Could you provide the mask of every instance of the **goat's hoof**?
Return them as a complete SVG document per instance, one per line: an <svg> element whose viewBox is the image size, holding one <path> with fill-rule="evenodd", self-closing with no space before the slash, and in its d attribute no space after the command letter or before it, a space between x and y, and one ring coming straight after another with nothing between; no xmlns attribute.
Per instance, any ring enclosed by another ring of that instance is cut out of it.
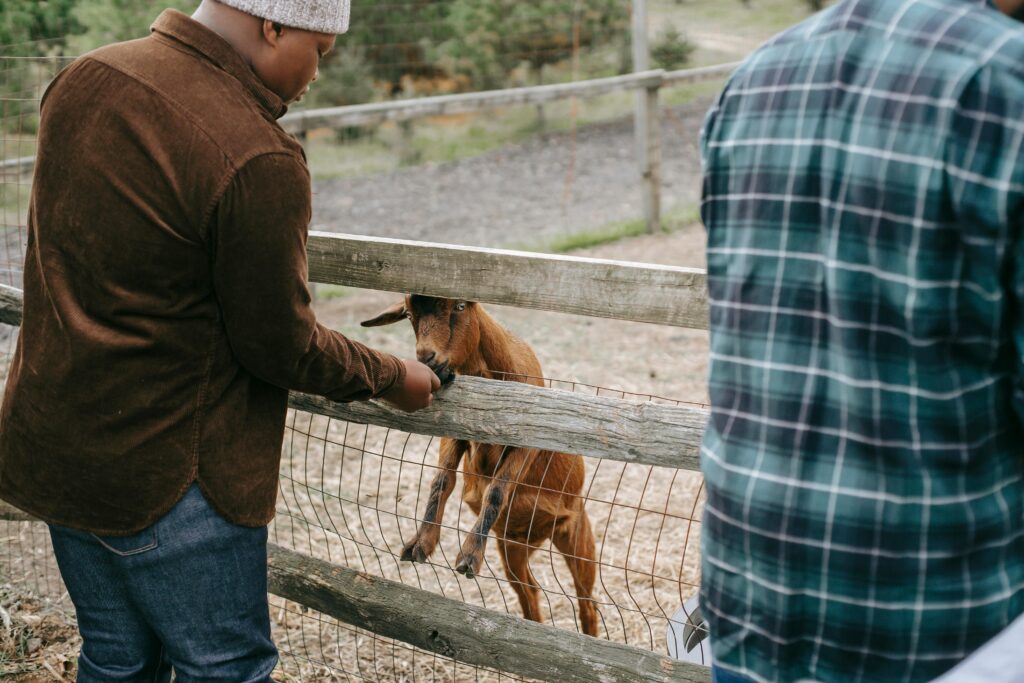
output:
<svg viewBox="0 0 1024 683"><path fill-rule="evenodd" d="M417 539L406 544L403 549L400 559L403 561L421 563L426 563L430 554Z"/></svg>
<svg viewBox="0 0 1024 683"><path fill-rule="evenodd" d="M472 556L459 557L454 571L464 575L467 579L473 579L476 575L477 564Z"/></svg>

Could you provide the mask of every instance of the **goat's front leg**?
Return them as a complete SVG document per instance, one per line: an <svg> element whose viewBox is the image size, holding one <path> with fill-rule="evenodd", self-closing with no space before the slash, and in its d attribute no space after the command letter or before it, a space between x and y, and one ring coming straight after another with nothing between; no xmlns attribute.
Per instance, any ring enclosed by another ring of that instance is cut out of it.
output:
<svg viewBox="0 0 1024 683"><path fill-rule="evenodd" d="M468 450L469 442L449 439L442 439L438 458L439 468L433 480L424 516L418 531L414 538L405 544L400 560L424 563L436 548L438 541L446 503L454 488L459 463L463 455Z"/></svg>
<svg viewBox="0 0 1024 683"><path fill-rule="evenodd" d="M507 504L508 491L522 475L528 463L529 455L535 451L523 448L511 448L502 459L492 481L485 490L481 512L476 522L464 541L456 561L455 570L472 579L478 572L482 563L489 532L500 514L501 509Z"/></svg>

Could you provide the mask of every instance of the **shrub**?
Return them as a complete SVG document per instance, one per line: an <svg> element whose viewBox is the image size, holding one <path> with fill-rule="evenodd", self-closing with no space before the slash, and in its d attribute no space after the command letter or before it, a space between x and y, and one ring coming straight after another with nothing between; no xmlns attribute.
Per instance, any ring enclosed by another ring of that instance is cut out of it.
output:
<svg viewBox="0 0 1024 683"><path fill-rule="evenodd" d="M311 85L308 99L310 107L326 107L359 104L373 100L375 93L373 86L373 69L367 61L363 49L353 45L342 45L339 38L338 47L326 56L320 67L319 79Z"/></svg>
<svg viewBox="0 0 1024 683"><path fill-rule="evenodd" d="M669 26L654 43L651 48L651 59L656 66L667 70L682 69L689 61L696 46L685 37L673 26Z"/></svg>
<svg viewBox="0 0 1024 683"><path fill-rule="evenodd" d="M577 36L580 48L593 48L623 40L629 34L629 8L620 0L536 0L530 3L519 0L451 0L447 20L451 38L442 43L433 55L437 64L451 73L469 75L475 88L503 87L513 70L522 65L528 66L533 73L539 75L544 65L559 62L571 56Z"/></svg>

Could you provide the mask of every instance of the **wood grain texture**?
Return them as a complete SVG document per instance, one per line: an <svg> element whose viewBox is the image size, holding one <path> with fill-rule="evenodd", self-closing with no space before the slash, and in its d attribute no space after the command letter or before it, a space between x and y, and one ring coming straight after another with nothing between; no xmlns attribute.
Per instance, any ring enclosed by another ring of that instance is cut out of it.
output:
<svg viewBox="0 0 1024 683"><path fill-rule="evenodd" d="M268 543L268 592L363 629L469 664L478 665L553 683L709 683L711 669L671 659L653 652L527 621L518 617L463 603L412 587L321 560ZM36 522L40 521L0 500L0 520Z"/></svg>
<svg viewBox="0 0 1024 683"><path fill-rule="evenodd" d="M9 158L0 160L0 176L9 175L20 175L32 170L34 166L35 160L35 156L27 156L18 158Z"/></svg>
<svg viewBox="0 0 1024 683"><path fill-rule="evenodd" d="M328 233L312 232L308 246L311 281L363 288L455 298L577 314L702 329L707 329L706 274L698 269L459 246ZM21 319L22 291L0 284L0 323L19 326Z"/></svg>
<svg viewBox="0 0 1024 683"><path fill-rule="evenodd" d="M677 661L656 653L536 623L450 599L271 545L269 549L269 585L272 593L358 627L470 665L477 665L554 683L661 683L676 682L709 683L710 668Z"/></svg>
<svg viewBox="0 0 1024 683"><path fill-rule="evenodd" d="M720 79L728 77L742 62L733 62L718 65L662 72L662 86L666 86Z"/></svg>
<svg viewBox="0 0 1024 683"><path fill-rule="evenodd" d="M471 377L458 377L456 381L438 392L433 407L411 414L396 410L381 402L336 403L322 397L292 391L289 401L291 407L352 422L372 424L422 434L469 439L488 443L541 448L633 463L699 470L699 445L707 419L707 411L701 408L644 403L536 387L530 385ZM0 285L0 320L13 325L20 323L21 291Z"/></svg>
<svg viewBox="0 0 1024 683"><path fill-rule="evenodd" d="M487 443L540 448L632 463L699 471L699 448L707 417L707 410L593 396L511 382L461 376L437 393L432 407L413 413L405 413L378 401L347 403L335 403L318 396L296 393L290 395L290 407L351 422L376 425L415 433L464 439Z"/></svg>
<svg viewBox="0 0 1024 683"><path fill-rule="evenodd" d="M0 285L0 323L16 326L21 325L23 302L23 294L22 290L4 285Z"/></svg>
<svg viewBox="0 0 1024 683"><path fill-rule="evenodd" d="M451 245L319 232L313 231L308 242L310 280L315 282L468 300L592 316L705 329L708 324L705 271L698 269Z"/></svg>

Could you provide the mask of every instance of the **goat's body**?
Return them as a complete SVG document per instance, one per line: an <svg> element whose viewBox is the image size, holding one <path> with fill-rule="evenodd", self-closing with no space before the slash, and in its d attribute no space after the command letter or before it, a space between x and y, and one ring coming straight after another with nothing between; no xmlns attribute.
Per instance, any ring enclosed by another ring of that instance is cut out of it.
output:
<svg viewBox="0 0 1024 683"><path fill-rule="evenodd" d="M584 511L580 496L584 474L582 462L578 456L527 449L522 472L511 472L507 494L495 517L491 530L500 538L514 538L537 545L552 536L555 526L571 523ZM486 514L485 496L487 489L494 481L498 463L513 454L508 451L517 450L495 445L471 443L468 456L463 460L463 500L476 515Z"/></svg>
<svg viewBox="0 0 1024 683"><path fill-rule="evenodd" d="M535 621L543 621L540 609L539 586L529 567L529 556L549 538L563 555L572 575L580 607L579 614L581 630L588 635L597 635L597 612L590 598L596 576L594 561L595 551L593 536L588 517L580 496L584 475L582 459L578 456L548 451L530 450L526 455L522 474L511 473L513 481L507 488L505 497L490 528L498 539L498 548L506 574L516 592L525 617ZM488 475L511 449L500 446L472 443L468 457L463 462L463 500L479 518L478 526L487 525L486 493L495 478Z"/></svg>
<svg viewBox="0 0 1024 683"><path fill-rule="evenodd" d="M439 471L434 479L420 531L404 548L402 559L424 561L436 548L446 501L454 487L455 473L462 459L464 502L479 517L464 542L456 562L456 570L472 578L480 568L489 532L495 532L504 569L528 619L543 621L539 601L540 589L529 567L529 556L549 538L565 559L572 575L578 600L581 631L597 636L597 611L591 596L596 576L595 543L581 494L585 476L582 457L558 452L446 439L440 440ZM458 374L543 385L541 366L529 345L509 332L477 305L476 345L450 368Z"/></svg>

